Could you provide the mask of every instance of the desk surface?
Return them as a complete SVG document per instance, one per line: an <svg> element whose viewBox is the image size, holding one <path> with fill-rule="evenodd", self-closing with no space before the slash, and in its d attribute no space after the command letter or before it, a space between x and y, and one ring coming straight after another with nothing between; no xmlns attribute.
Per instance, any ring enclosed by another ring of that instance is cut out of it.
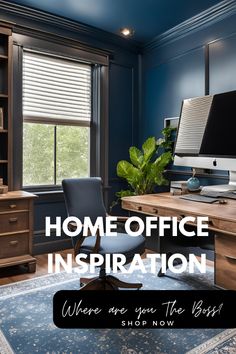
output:
<svg viewBox="0 0 236 354"><path fill-rule="evenodd" d="M179 216L180 218L186 216L209 216L209 226L214 230L225 231L236 235L236 200L227 200L228 204L209 204L181 199L180 196L174 196L169 193L161 193L157 194L153 194L138 196L126 197L122 198L122 208L128 210L150 215L165 216Z"/></svg>

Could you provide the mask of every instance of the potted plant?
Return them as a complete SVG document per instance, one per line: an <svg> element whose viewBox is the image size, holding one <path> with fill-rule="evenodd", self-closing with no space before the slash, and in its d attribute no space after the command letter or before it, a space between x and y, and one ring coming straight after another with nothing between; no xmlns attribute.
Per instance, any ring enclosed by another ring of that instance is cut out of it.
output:
<svg viewBox="0 0 236 354"><path fill-rule="evenodd" d="M141 195L146 194L155 193L155 186L167 185L168 181L164 176L164 172L167 166L172 160L173 142L171 138L174 128L167 127L162 130L163 137L157 140L153 137L149 137L143 144L141 150L134 146L130 147L129 152L130 161L122 160L117 163L117 175L127 181L128 185L128 189L117 192L116 195L119 199L125 196ZM112 203L112 207L117 204L117 201Z"/></svg>

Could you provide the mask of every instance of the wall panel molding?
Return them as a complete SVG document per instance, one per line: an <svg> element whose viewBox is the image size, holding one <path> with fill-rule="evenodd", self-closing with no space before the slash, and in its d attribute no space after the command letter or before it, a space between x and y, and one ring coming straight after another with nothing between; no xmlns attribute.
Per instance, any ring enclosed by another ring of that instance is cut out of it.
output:
<svg viewBox="0 0 236 354"><path fill-rule="evenodd" d="M235 0L224 0L218 4L185 21L156 37L145 45L144 44L143 51L144 53L149 52L155 50L159 47L170 43L180 39L212 25L224 19L236 14L236 4Z"/></svg>

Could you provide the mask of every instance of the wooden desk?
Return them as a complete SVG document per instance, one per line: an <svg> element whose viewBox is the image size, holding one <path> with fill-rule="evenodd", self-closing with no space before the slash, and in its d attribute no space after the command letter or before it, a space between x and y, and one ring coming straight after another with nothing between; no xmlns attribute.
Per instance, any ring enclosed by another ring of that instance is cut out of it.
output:
<svg viewBox="0 0 236 354"><path fill-rule="evenodd" d="M178 196L173 196L168 193L161 193L157 194L153 194L140 196L126 197L122 198L122 208L128 210L148 215L163 216L176 216L180 220L186 216L209 216L209 230L215 231L215 284L220 287L226 289L231 289L236 290L236 200L227 200L228 204L209 204L190 201L182 199Z"/></svg>

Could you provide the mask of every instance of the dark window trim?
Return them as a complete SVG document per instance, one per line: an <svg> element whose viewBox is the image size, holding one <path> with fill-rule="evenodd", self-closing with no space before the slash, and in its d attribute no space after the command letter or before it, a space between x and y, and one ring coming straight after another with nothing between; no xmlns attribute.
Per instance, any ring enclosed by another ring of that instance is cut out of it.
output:
<svg viewBox="0 0 236 354"><path fill-rule="evenodd" d="M40 185L36 186L31 186L23 187L22 190L34 193L49 193L58 192L62 191L62 187L59 185Z"/></svg>
<svg viewBox="0 0 236 354"><path fill-rule="evenodd" d="M63 41L49 35L44 34L44 36L37 38L36 34L31 34L25 35L14 32L13 35L13 44L26 48L29 50L40 52L44 52L51 55L67 57L73 60L80 61L86 63L105 65L105 66L109 64L109 57L107 53L103 54L99 53L91 47L85 47L85 49L81 49L78 45L74 45L73 40Z"/></svg>
<svg viewBox="0 0 236 354"><path fill-rule="evenodd" d="M94 64L92 74L93 82L92 113L92 120L90 132L90 147L91 151L90 156L90 176L99 176L103 179L105 194L105 204L107 199L108 175L108 99L109 95L108 88L108 66L99 64ZM38 50L45 51L49 54L66 55L69 59L70 53L64 53L69 48L62 45L56 44L30 37L24 36L24 41L19 42L15 41L15 35L14 33L13 60L13 91L14 95L13 116L13 135L14 139L13 154L14 183L13 187L15 190L22 189L22 173L23 163L22 159L23 149L22 135L23 131L22 100L22 65L23 47ZM58 186L38 186L36 187L28 187L23 189L32 192L47 192L59 190ZM72 47L70 52L73 52L72 58L75 58L76 49ZM98 58L96 53L93 58ZM60 48L61 52L55 52ZM89 53L90 57L93 54ZM79 54L77 59L80 59Z"/></svg>

